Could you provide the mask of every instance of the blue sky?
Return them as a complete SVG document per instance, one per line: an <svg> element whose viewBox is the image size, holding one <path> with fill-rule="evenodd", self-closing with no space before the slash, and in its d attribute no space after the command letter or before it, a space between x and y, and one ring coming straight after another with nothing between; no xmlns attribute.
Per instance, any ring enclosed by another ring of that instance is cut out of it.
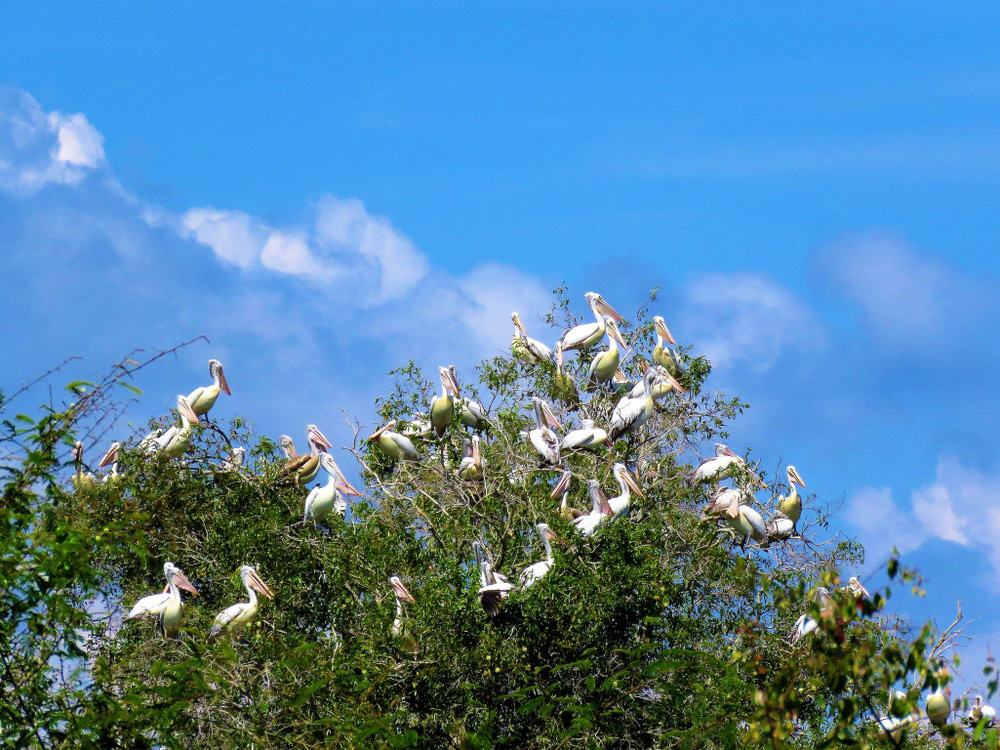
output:
<svg viewBox="0 0 1000 750"><path fill-rule="evenodd" d="M997 202L1000 179L1000 53L993 36L1000 10L979 3L839 3L832 7L634 6L575 4L301 4L283 12L264 4L174 4L168 9L72 5L7 8L0 38L0 227L6 264L0 298L9 387L72 352L85 356L79 374L91 374L135 345L156 348L203 332L213 340L149 374L139 421L203 380L208 356L224 360L236 396L219 404L220 413L249 415L263 432L300 434L310 420L346 441L342 410L366 420L388 368L413 355L425 364L470 363L509 342L511 309L535 322L550 289L565 280L577 301L592 287L626 310L655 285L663 289L657 308L681 340L713 357L715 386L742 394L754 406L733 432L732 445L752 447L768 468L793 462L823 499L840 504L841 527L870 544L869 570L897 543L930 580L926 602L893 601L906 613L948 620L961 597L975 640L969 654L1000 644L1000 552L1000 453L996 446L998 359L990 325L1000 312Z"/></svg>

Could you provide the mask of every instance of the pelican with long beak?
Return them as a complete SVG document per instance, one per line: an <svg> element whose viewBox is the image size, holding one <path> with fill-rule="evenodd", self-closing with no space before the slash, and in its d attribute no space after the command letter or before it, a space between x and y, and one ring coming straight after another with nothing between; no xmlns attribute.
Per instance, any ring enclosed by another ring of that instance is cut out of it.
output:
<svg viewBox="0 0 1000 750"><path fill-rule="evenodd" d="M536 527L544 547L545 555L544 559L528 566L520 573L519 584L522 589L526 589L533 585L550 571L554 563L554 559L550 542L555 536L546 523L539 523Z"/></svg>
<svg viewBox="0 0 1000 750"><path fill-rule="evenodd" d="M243 565L239 569L243 585L248 595L248 601L232 605L221 612L216 616L209 634L209 640L214 640L221 635L233 636L258 619L258 593L273 601L274 593L268 584L263 581L253 566Z"/></svg>
<svg viewBox="0 0 1000 750"><path fill-rule="evenodd" d="M553 391L556 397L570 405L579 403L579 394L575 383L572 377L563 371L564 353L560 343L556 345L556 351L555 358L556 370Z"/></svg>
<svg viewBox="0 0 1000 750"><path fill-rule="evenodd" d="M470 439L466 441L463 450L464 455L456 472L459 477L464 480L473 480L478 478L482 473L482 466L483 462L480 450L480 439L478 435L473 435Z"/></svg>
<svg viewBox="0 0 1000 750"><path fill-rule="evenodd" d="M656 336L656 344L654 348L652 359L654 364L664 367L675 379L680 373L680 359L678 355L669 345L676 345L676 341L667 327L663 317L658 315L653 317L654 329Z"/></svg>
<svg viewBox="0 0 1000 750"><path fill-rule="evenodd" d="M193 435L194 425L199 423L199 417L191 408L185 396L178 394L176 405L182 424L172 426L155 439L155 450L161 451L167 456L173 458L181 456L189 448Z"/></svg>
<svg viewBox="0 0 1000 750"><path fill-rule="evenodd" d="M655 401L659 401L671 392L686 393L686 390L667 369L659 365L655 365L650 368L656 372L657 378L650 390L650 394ZM640 398L643 394L644 386L642 380L634 385L628 395L631 398Z"/></svg>
<svg viewBox="0 0 1000 750"><path fill-rule="evenodd" d="M493 561L477 540L473 545L480 571L480 588L477 592L482 606L489 617L496 617L499 613L500 605L509 595L514 586L504 575L495 570Z"/></svg>
<svg viewBox="0 0 1000 750"><path fill-rule="evenodd" d="M391 420L367 438L369 442L374 442L385 455L394 461L402 459L415 461L420 459L415 447L409 438L395 430L397 420Z"/></svg>
<svg viewBox="0 0 1000 750"><path fill-rule="evenodd" d="M789 489L789 494L779 498L777 509L795 524L799 520L802 510L802 500L795 486L797 485L805 489L806 485L795 466L789 465L786 470L787 482Z"/></svg>
<svg viewBox="0 0 1000 750"><path fill-rule="evenodd" d="M652 394L653 387L659 382L659 375L654 367L650 367L644 375L641 382L643 390L641 396L637 398L626 396L619 400L612 412L608 433L611 440L616 440L620 437L633 432L646 423L655 410L655 404Z"/></svg>
<svg viewBox="0 0 1000 750"><path fill-rule="evenodd" d="M739 515L740 504L749 502L752 498L751 494L744 490L736 488L723 488L713 496L702 512L702 519L726 516L731 519L736 519Z"/></svg>
<svg viewBox="0 0 1000 750"><path fill-rule="evenodd" d="M459 386L455 374L455 366L443 366L438 369L442 390L441 395L433 399L430 406L430 416L432 426L438 437L442 437L453 420L455 400L459 394Z"/></svg>
<svg viewBox="0 0 1000 750"><path fill-rule="evenodd" d="M557 346L563 351L585 348L598 343L604 336L607 329L606 316L618 322L623 320L622 316L604 300L600 294L595 292L586 292L585 297L596 321L575 326L564 333Z"/></svg>
<svg viewBox="0 0 1000 750"><path fill-rule="evenodd" d="M620 487L620 494L608 500L609 506L614 516L618 516L627 511L633 493L641 498L645 496L632 474L623 463L615 463L613 467L613 475Z"/></svg>
<svg viewBox="0 0 1000 750"><path fill-rule="evenodd" d="M221 391L231 396L231 391L225 376L222 363L216 359L209 359L209 372L214 381L211 385L199 387L192 391L187 397L188 402L196 415L207 414L214 405Z"/></svg>
<svg viewBox="0 0 1000 750"><path fill-rule="evenodd" d="M307 428L307 443L309 447L309 453L303 454L298 454L292 438L286 435L279 436L279 444L286 458L281 470L285 474L295 476L297 484L304 485L314 480L320 469L320 454L332 448L332 444L316 425L310 424Z"/></svg>
<svg viewBox="0 0 1000 750"><path fill-rule="evenodd" d="M397 638L404 635L404 620L403 622L404 610L403 603L414 603L415 599L398 576L394 575L388 579L393 591L395 598L396 609L395 618L391 627L391 634Z"/></svg>
<svg viewBox="0 0 1000 750"><path fill-rule="evenodd" d="M560 513L567 521L572 522L581 517L587 515L587 512L576 508L570 507L568 503L568 495L572 480L572 473L568 470L564 470L550 494L550 499L560 499Z"/></svg>
<svg viewBox="0 0 1000 750"><path fill-rule="evenodd" d="M538 397L532 397L537 424L536 428L528 432L528 437L531 444L543 459L550 464L556 464L560 462L559 439L555 431L562 427L545 401Z"/></svg>
<svg viewBox="0 0 1000 750"><path fill-rule="evenodd" d="M455 365L449 365L451 380L455 387L455 396L454 403L459 412L461 420L466 427L476 431L485 431L491 424L481 403L469 398L460 396L460 386Z"/></svg>
<svg viewBox="0 0 1000 750"><path fill-rule="evenodd" d="M560 451L579 449L595 449L607 443L608 437L607 431L602 428L596 427L593 419L580 418L581 427L570 431L563 438L560 444Z"/></svg>
<svg viewBox="0 0 1000 750"><path fill-rule="evenodd" d="M780 511L776 511L772 519L766 523L767 542L788 540L793 534L795 530L794 522L788 518Z"/></svg>
<svg viewBox="0 0 1000 750"><path fill-rule="evenodd" d="M613 511L605 494L596 479L589 479L588 484L588 493L592 502L592 507L589 513L573 520L573 524L580 533L585 537L591 536L603 522L613 516Z"/></svg>
<svg viewBox="0 0 1000 750"><path fill-rule="evenodd" d="M588 372L588 381L590 385L597 386L608 382L616 375L621 358L619 347L626 351L627 346L612 316L605 315L606 329L609 341L609 348L596 354L591 361Z"/></svg>
<svg viewBox="0 0 1000 750"><path fill-rule="evenodd" d="M981 695L977 695L975 701L966 718L967 725L974 727L978 725L980 721L985 720L984 725L988 728L993 726L996 721L996 711L992 706L985 704Z"/></svg>
<svg viewBox="0 0 1000 750"><path fill-rule="evenodd" d="M121 447L121 442L113 441L108 450L102 457L98 466L102 468L111 466L109 473L105 475L102 481L111 485L119 479L118 466L118 459Z"/></svg>
<svg viewBox="0 0 1000 750"><path fill-rule="evenodd" d="M329 516L331 512L335 511L341 516L345 515L347 506L342 494L356 497L362 494L349 483L331 455L325 452L319 455L320 463L327 473L328 479L325 484L314 487L309 493L305 501L303 523L311 519L315 523L323 523Z"/></svg>
<svg viewBox="0 0 1000 750"><path fill-rule="evenodd" d="M514 326L514 336L511 343L511 350L514 355L533 363L539 363L553 360L552 350L544 343L528 336L518 313L513 311L511 315Z"/></svg>
<svg viewBox="0 0 1000 750"><path fill-rule="evenodd" d="M84 464L83 460L84 450L84 444L80 441L76 441L73 450L73 458L75 469L72 479L72 483L75 489L80 489L86 487L91 487L95 485L97 480L92 472L88 471L84 471Z"/></svg>
<svg viewBox="0 0 1000 750"><path fill-rule="evenodd" d="M722 443L715 444L715 457L703 460L689 476L689 481L693 484L709 482L716 483L725 476L730 474L736 467L745 467L745 460Z"/></svg>
<svg viewBox="0 0 1000 750"><path fill-rule="evenodd" d="M730 516L726 520L741 545L745 545L748 538L760 543L767 541L767 526L761 514L749 505L739 504L738 509L738 515L734 518Z"/></svg>
<svg viewBox="0 0 1000 750"><path fill-rule="evenodd" d="M145 617L155 617L162 634L167 637L174 637L179 630L182 619L183 605L180 593L181 588L197 596L198 591L179 568L171 562L165 562L163 569L168 584L165 592L144 597L136 603L125 618L127 620Z"/></svg>

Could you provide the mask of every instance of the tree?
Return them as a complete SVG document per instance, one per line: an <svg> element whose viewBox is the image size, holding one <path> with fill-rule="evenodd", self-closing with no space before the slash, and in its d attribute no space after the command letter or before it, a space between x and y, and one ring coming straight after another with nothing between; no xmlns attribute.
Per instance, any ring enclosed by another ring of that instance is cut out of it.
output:
<svg viewBox="0 0 1000 750"><path fill-rule="evenodd" d="M457 472L470 435L458 407L444 435L413 437L419 460L393 459L357 423L351 447L368 489L343 518L333 513L322 525L302 518L306 489L284 470L276 445L241 421L199 426L194 446L181 461L126 447L116 481L72 485L59 476L66 450L85 425L106 424L114 385L132 375L128 367L95 384L72 384L70 405L6 421L4 494L2 649L4 677L0 714L5 742L30 747L623 747L685 748L996 745L992 731L933 730L924 720L895 738L874 720L877 715L909 716L948 678L941 666L950 637L925 626L908 637L879 612L890 589L863 600L842 585L837 571L862 559L857 544L814 545L827 518L800 525L801 538L746 540L723 518L702 516L712 487L692 484L682 456L725 433L746 404L706 390L710 363L686 350L680 352L683 395L668 393L644 428L595 450L566 451L559 466L544 462L521 434L533 428L531 398L544 399L564 426L586 417L606 426L625 386L615 383L584 391L588 362L600 344L565 363L564 378L553 363L500 355L479 365L477 386L463 385L460 397L483 403L489 424L481 434L482 470L464 478ZM613 489L612 466L621 462L645 493L588 538L580 534L551 495L563 465L571 474L570 504L585 506L587 479ZM186 600L180 636L163 638L148 621L122 621L131 603L162 588L164 561L180 565L200 594ZM545 521L554 533L552 570L530 588L514 587L491 617L480 604L476 547L508 578L544 556L535 524ZM229 638L206 639L215 614L243 597L238 570L251 563L277 594L261 604L259 623ZM412 426L437 390L412 363L395 371L395 390L376 402L379 419ZM631 352L623 371L635 383L647 367L654 327L643 309L621 333ZM730 482L752 494L761 471L748 455ZM561 327L576 322L560 289L548 322ZM221 469L232 445L249 446L248 461L239 471ZM399 618L389 577L396 575L413 595ZM815 619L817 630L792 644L789 636L801 614ZM912 586L920 579L891 562L890 576ZM787 489L773 481L770 495Z"/></svg>

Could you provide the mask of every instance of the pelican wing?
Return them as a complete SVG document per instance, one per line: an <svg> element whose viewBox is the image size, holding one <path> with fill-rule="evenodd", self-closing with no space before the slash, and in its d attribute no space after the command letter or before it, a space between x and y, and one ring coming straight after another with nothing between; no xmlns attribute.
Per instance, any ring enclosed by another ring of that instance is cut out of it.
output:
<svg viewBox="0 0 1000 750"><path fill-rule="evenodd" d="M616 438L640 425L645 411L645 398L634 399L627 397L620 400L615 407L611 416L609 434L612 438Z"/></svg>
<svg viewBox="0 0 1000 750"><path fill-rule="evenodd" d="M211 640L217 637L229 627L245 610L250 605L246 602L240 602L225 609L216 616L209 634L209 639Z"/></svg>
<svg viewBox="0 0 1000 750"><path fill-rule="evenodd" d="M412 460L418 460L419 456L413 443L405 436L399 433L392 432L389 436L393 443L397 445L403 453L405 458Z"/></svg>
<svg viewBox="0 0 1000 750"><path fill-rule="evenodd" d="M165 607L170 598L170 592L147 596L142 598L133 606L125 619L133 619L141 617L159 615Z"/></svg>
<svg viewBox="0 0 1000 750"><path fill-rule="evenodd" d="M557 437L553 431L547 428L538 428L529 432L529 439L532 445L541 456L551 463L557 463L560 457L559 450L559 442Z"/></svg>
<svg viewBox="0 0 1000 750"><path fill-rule="evenodd" d="M576 326L566 331L560 341L561 349L565 351L579 347L591 339L597 334L601 327L598 323L592 322Z"/></svg>

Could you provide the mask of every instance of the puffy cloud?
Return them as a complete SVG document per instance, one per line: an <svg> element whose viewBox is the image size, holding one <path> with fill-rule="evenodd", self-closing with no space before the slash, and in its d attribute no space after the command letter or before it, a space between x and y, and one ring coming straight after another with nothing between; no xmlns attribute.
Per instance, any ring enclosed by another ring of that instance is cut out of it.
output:
<svg viewBox="0 0 1000 750"><path fill-rule="evenodd" d="M267 240L268 229L246 213L239 211L230 211L207 208L190 209L180 217L182 233L211 248L222 261L244 268L249 268L255 264Z"/></svg>

